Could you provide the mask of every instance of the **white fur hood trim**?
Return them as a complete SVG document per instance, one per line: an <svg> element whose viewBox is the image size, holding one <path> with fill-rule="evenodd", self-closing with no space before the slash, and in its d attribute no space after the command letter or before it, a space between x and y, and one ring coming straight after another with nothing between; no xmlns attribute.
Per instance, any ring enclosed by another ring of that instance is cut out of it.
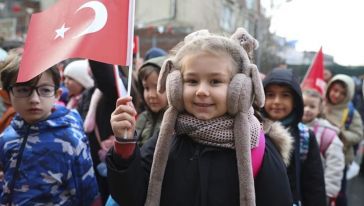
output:
<svg viewBox="0 0 364 206"><path fill-rule="evenodd" d="M271 139L275 145L281 155L286 166L289 164L292 150L293 148L293 138L290 134L290 132L286 129L278 122L274 122L270 120L265 119L263 122L263 128L265 133L268 134Z"/></svg>

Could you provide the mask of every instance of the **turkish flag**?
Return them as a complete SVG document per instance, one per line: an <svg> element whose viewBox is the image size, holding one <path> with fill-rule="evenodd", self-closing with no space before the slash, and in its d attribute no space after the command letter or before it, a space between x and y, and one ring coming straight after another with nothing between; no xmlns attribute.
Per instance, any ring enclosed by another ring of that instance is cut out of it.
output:
<svg viewBox="0 0 364 206"><path fill-rule="evenodd" d="M323 77L324 75L324 55L322 51L322 46L319 51L316 55L304 78L301 84L301 88L304 90L305 89L310 89L314 90L318 92L323 96L325 92L326 83L325 82Z"/></svg>
<svg viewBox="0 0 364 206"><path fill-rule="evenodd" d="M134 7L132 0L60 0L56 4L43 12L32 15L30 22L21 63L17 82L22 82L30 80L52 66L63 60L70 58L85 58L107 63L121 65L128 65L132 51L133 35Z"/></svg>

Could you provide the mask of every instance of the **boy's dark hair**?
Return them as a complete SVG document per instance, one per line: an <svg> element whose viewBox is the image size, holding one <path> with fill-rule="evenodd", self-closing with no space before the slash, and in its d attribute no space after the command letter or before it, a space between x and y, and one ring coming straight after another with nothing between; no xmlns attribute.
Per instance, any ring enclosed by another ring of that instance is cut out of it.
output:
<svg viewBox="0 0 364 206"><path fill-rule="evenodd" d="M152 74L150 73L156 72L158 76L159 75L161 68L156 65L149 64L141 68L140 69L138 73L138 89L141 95L143 95L144 88L143 84L143 80L145 80Z"/></svg>
<svg viewBox="0 0 364 206"><path fill-rule="evenodd" d="M26 82L18 83L16 83L16 79L18 75L21 58L22 57L18 54L10 54L4 61L0 69L0 76L1 84L2 88L6 90L8 92L10 91L10 87L14 84L19 85L32 85L32 86L36 85L40 78L43 73ZM60 82L61 78L60 73L56 67L54 66L53 66L44 72L51 74L53 80L55 85L55 89L57 90L60 86Z"/></svg>

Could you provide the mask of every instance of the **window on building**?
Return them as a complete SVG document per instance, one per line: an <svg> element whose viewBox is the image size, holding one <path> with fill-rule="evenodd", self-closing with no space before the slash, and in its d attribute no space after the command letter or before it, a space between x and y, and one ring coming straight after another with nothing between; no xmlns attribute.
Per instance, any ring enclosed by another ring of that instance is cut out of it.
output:
<svg viewBox="0 0 364 206"><path fill-rule="evenodd" d="M220 25L224 30L229 32L233 31L235 25L236 19L234 15L234 11L232 5L225 3L222 8L222 14L220 20Z"/></svg>

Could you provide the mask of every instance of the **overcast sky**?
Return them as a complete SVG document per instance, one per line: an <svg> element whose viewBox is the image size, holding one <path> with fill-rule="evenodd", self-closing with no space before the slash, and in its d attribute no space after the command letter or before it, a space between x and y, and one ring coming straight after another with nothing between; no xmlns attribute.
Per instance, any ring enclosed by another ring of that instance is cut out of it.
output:
<svg viewBox="0 0 364 206"><path fill-rule="evenodd" d="M321 45L323 48L323 52L330 55L334 56L334 60L339 64L347 66L364 66L364 0L293 0L287 3L283 1L281 4L276 4L271 12L272 16L272 20L271 31L280 36L285 37L289 40L298 40L296 47L299 51L318 51ZM268 0L264 0L263 2L271 2Z"/></svg>

